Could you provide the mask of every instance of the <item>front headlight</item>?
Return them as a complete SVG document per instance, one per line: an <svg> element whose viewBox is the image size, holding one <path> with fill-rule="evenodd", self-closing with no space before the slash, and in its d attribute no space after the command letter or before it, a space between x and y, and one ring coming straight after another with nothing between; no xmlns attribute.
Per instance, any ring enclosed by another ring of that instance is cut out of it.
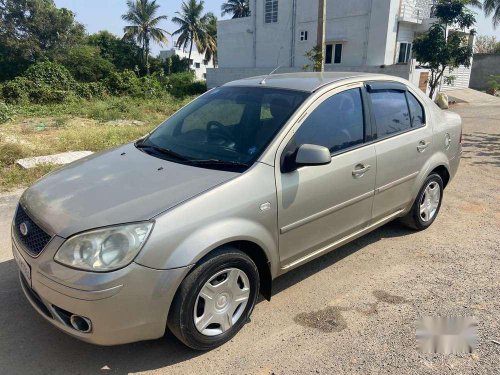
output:
<svg viewBox="0 0 500 375"><path fill-rule="evenodd" d="M103 272L117 269L126 266L135 258L147 239L154 223L147 222L113 227L89 231L72 237L65 242L55 255L54 260L62 264L79 269L99 272Z"/></svg>

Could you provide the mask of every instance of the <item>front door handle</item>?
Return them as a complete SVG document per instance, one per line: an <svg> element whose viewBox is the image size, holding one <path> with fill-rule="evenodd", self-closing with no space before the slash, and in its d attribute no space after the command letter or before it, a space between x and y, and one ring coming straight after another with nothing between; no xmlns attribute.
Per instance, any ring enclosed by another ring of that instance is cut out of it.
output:
<svg viewBox="0 0 500 375"><path fill-rule="evenodd" d="M353 177L355 178L359 178L361 177L367 172L371 169L371 165L366 165L359 163L361 164L357 164L352 172Z"/></svg>
<svg viewBox="0 0 500 375"><path fill-rule="evenodd" d="M420 141L417 147L418 152L424 152L430 144L430 142L427 142L423 140L421 141Z"/></svg>

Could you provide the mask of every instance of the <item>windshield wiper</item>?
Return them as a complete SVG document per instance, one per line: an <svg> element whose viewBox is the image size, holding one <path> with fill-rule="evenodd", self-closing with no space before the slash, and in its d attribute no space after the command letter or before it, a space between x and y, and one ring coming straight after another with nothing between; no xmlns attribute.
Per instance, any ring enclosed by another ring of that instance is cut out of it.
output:
<svg viewBox="0 0 500 375"><path fill-rule="evenodd" d="M209 165L220 166L241 167L248 168L249 166L248 164L240 162L234 161L229 161L214 159L210 159L202 160L190 159L192 160L187 160L191 163L197 165L205 165L205 166Z"/></svg>
<svg viewBox="0 0 500 375"><path fill-rule="evenodd" d="M141 143L136 143L135 146L140 149L150 149L158 153L163 155L172 157L182 161L190 161L188 158L169 149L164 148L151 144L147 144L143 142L139 142Z"/></svg>

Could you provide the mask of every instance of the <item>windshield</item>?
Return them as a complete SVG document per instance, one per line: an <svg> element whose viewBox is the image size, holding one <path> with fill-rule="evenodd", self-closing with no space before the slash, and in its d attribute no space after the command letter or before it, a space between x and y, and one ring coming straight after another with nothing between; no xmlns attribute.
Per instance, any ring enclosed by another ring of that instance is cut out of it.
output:
<svg viewBox="0 0 500 375"><path fill-rule="evenodd" d="M153 148L161 152L163 156L179 162L220 165L229 164L244 166L252 164L261 154L277 133L309 94L305 92L258 87L221 87L213 90L200 97L176 113L162 124L138 146Z"/></svg>

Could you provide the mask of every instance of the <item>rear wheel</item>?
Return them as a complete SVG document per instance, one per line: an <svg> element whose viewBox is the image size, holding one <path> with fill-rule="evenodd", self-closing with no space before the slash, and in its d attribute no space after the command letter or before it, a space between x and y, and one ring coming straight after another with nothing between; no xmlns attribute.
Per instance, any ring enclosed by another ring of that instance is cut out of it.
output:
<svg viewBox="0 0 500 375"><path fill-rule="evenodd" d="M406 216L401 219L404 224L413 229L420 230L428 228L435 220L439 212L441 205L443 194L443 182L441 177L437 173L433 173L428 176L417 196L411 209Z"/></svg>
<svg viewBox="0 0 500 375"><path fill-rule="evenodd" d="M259 288L259 275L255 263L241 251L231 248L217 250L194 269L181 284L174 300L169 314L168 325L170 329L178 339L191 348L199 350L208 350L223 344L232 338L246 323L255 305Z"/></svg>

